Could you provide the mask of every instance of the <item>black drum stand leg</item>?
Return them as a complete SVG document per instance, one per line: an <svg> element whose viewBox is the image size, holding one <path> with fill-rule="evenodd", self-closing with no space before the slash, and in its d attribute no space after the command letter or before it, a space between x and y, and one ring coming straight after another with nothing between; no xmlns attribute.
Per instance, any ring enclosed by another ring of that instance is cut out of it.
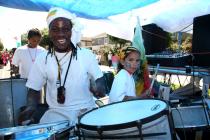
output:
<svg viewBox="0 0 210 140"><path fill-rule="evenodd" d="M98 126L97 131L99 135L100 140L104 140L103 139L102 135L103 131L100 126L99 128Z"/></svg>
<svg viewBox="0 0 210 140"><path fill-rule="evenodd" d="M167 115L169 124L170 132L171 132L171 136L172 140L177 140L176 136L175 127L173 122L174 122L172 117L172 113L171 112L167 113Z"/></svg>
<svg viewBox="0 0 210 140"><path fill-rule="evenodd" d="M142 129L142 124L140 120L138 121L137 122L137 127L139 131L139 134L140 140L143 140Z"/></svg>
<svg viewBox="0 0 210 140"><path fill-rule="evenodd" d="M77 130L75 130L76 135L78 136L78 140L81 140L81 134L82 136L80 129L80 126L77 124L76 126ZM83 135L84 136L84 133ZM83 138L84 138L84 137L83 137Z"/></svg>

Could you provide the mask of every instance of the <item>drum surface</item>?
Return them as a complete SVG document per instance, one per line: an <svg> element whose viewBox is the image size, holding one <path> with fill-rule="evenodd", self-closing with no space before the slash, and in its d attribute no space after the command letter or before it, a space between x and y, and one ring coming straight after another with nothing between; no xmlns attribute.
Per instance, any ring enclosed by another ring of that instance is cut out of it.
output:
<svg viewBox="0 0 210 140"><path fill-rule="evenodd" d="M137 140L144 137L144 140L171 140L172 138L170 124L168 117L169 112L168 110L168 106L164 101L157 99L139 99L137 100L133 100L114 103L103 106L97 109L93 109L80 117L78 127L81 133L79 137L86 140L99 139L116 140L115 139Z"/></svg>
<svg viewBox="0 0 210 140"><path fill-rule="evenodd" d="M134 121L143 119L149 117L158 113L166 109L167 106L166 103L160 100L146 99L144 100L135 100L124 102L120 102L101 107L101 108L93 110L89 112L82 117L81 116L80 123L83 124L93 126L99 126L114 125L126 123Z"/></svg>

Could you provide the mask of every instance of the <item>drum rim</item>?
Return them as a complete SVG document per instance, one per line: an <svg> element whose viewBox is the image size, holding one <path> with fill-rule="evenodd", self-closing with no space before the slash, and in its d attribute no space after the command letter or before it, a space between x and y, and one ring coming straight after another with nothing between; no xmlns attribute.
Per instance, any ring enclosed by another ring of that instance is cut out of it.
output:
<svg viewBox="0 0 210 140"><path fill-rule="evenodd" d="M142 99L134 99L125 101L121 101L112 103L96 108L93 109L87 112L80 116L79 117L77 127L83 129L100 131L104 131L117 130L122 129L129 128L137 126L137 124L141 124L142 125L152 121L161 117L164 115L168 115L169 113L169 106L167 102L165 100L153 98L146 98ZM146 118L141 119L132 121L130 122L118 124L112 125L105 125L101 126L97 125L98 126L94 125L95 126L91 125L83 124L81 123L81 119L87 114L91 112L100 108L101 108L115 104L126 102L135 101L137 100L156 100L163 101L167 105L165 109L157 113Z"/></svg>
<svg viewBox="0 0 210 140"><path fill-rule="evenodd" d="M22 80L27 81L27 79L23 78L0 78L0 81L9 80Z"/></svg>
<svg viewBox="0 0 210 140"><path fill-rule="evenodd" d="M67 128L71 130L76 126L71 126L68 120L64 120L62 121L61 121L49 123L38 124L34 124L26 126L20 126L4 128L0 129L0 138L4 136L14 136L18 134L20 134L31 131L41 130L45 129L46 133L52 132L55 133L59 130L56 129L57 126L62 125L66 125L66 129Z"/></svg>

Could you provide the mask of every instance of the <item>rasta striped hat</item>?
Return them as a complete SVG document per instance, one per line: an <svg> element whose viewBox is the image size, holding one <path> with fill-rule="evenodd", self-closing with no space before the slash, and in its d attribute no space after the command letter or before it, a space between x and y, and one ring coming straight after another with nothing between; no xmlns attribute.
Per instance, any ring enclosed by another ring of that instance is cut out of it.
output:
<svg viewBox="0 0 210 140"><path fill-rule="evenodd" d="M73 25L72 30L72 34L71 39L72 43L76 46L76 44L80 42L81 38L81 30L83 29L83 25L81 24L80 24L79 20L78 20L76 15L72 13L65 9L58 7L53 7L49 10L48 15L46 19L48 26L49 27L52 22L53 21L58 18L65 18L70 20Z"/></svg>
<svg viewBox="0 0 210 140"><path fill-rule="evenodd" d="M71 13L68 11L64 9L58 7L54 7L50 9L48 13L47 20L47 22L48 26L49 26L51 22L57 18L61 18L59 17L65 18L71 20L71 21L74 25L76 21L75 22L76 18L76 15Z"/></svg>
<svg viewBox="0 0 210 140"><path fill-rule="evenodd" d="M125 47L120 50L119 55L120 60L124 60L126 56L127 58L128 54L134 51L139 52L140 54L140 52L137 48L129 46L130 47Z"/></svg>

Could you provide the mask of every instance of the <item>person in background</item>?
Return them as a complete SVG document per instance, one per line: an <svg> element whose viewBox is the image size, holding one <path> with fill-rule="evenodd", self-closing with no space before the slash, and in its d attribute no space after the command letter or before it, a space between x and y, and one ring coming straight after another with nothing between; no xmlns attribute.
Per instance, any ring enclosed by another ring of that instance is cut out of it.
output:
<svg viewBox="0 0 210 140"><path fill-rule="evenodd" d="M112 52L110 50L107 57L108 57L108 66L111 67L112 65Z"/></svg>
<svg viewBox="0 0 210 140"><path fill-rule="evenodd" d="M6 48L3 52L2 50L1 56L0 60L1 59L3 64L5 65L3 66L6 66L9 60L10 56L10 55L7 49Z"/></svg>
<svg viewBox="0 0 210 140"><path fill-rule="evenodd" d="M105 96L105 90L104 83L103 74L99 67L94 55L91 50L85 49L78 46L76 41L72 40L72 37L78 29L76 16L68 11L58 7L50 8L47 18L47 23L49 28L49 32L50 42L48 52L45 52L39 55L30 72L26 85L29 89L27 108L20 114L19 119L19 123L20 123L27 119L32 120L31 116L37 107L37 97L39 94L38 92L45 83L47 83L46 96L46 101L49 106L49 108L44 114L41 118L40 123L50 123L65 120L69 120L72 125L76 124L78 120L78 116L95 107L96 107L93 95L90 91L90 75L95 80L96 86L95 91L93 92L96 97L101 97Z"/></svg>
<svg viewBox="0 0 210 140"><path fill-rule="evenodd" d="M96 51L96 60L97 60L99 65L101 65L100 60L101 62L101 55L99 51Z"/></svg>
<svg viewBox="0 0 210 140"><path fill-rule="evenodd" d="M112 56L112 65L115 71L117 71L118 64L119 62L119 58L117 54L118 53L114 53Z"/></svg>
<svg viewBox="0 0 210 140"><path fill-rule="evenodd" d="M120 62L118 65L118 72L114 79L109 96L109 101L110 103L114 102L127 100L131 99L136 98L136 94L135 83L133 76L133 75L140 65L140 53L136 48L132 47L125 47L127 48L123 48L120 53Z"/></svg>
<svg viewBox="0 0 210 140"><path fill-rule="evenodd" d="M42 35L41 37L41 32L36 28L32 29L31 28L28 32L27 38L28 40L28 44L25 45L17 48L14 53L13 57L12 58L12 69L14 72L15 73L19 73L21 78L27 79L31 68L35 61L38 55L43 52L46 51L44 48L38 45L40 42Z"/></svg>
<svg viewBox="0 0 210 140"><path fill-rule="evenodd" d="M100 51L101 58L100 61L100 65L107 65L107 61L105 52L104 51Z"/></svg>

